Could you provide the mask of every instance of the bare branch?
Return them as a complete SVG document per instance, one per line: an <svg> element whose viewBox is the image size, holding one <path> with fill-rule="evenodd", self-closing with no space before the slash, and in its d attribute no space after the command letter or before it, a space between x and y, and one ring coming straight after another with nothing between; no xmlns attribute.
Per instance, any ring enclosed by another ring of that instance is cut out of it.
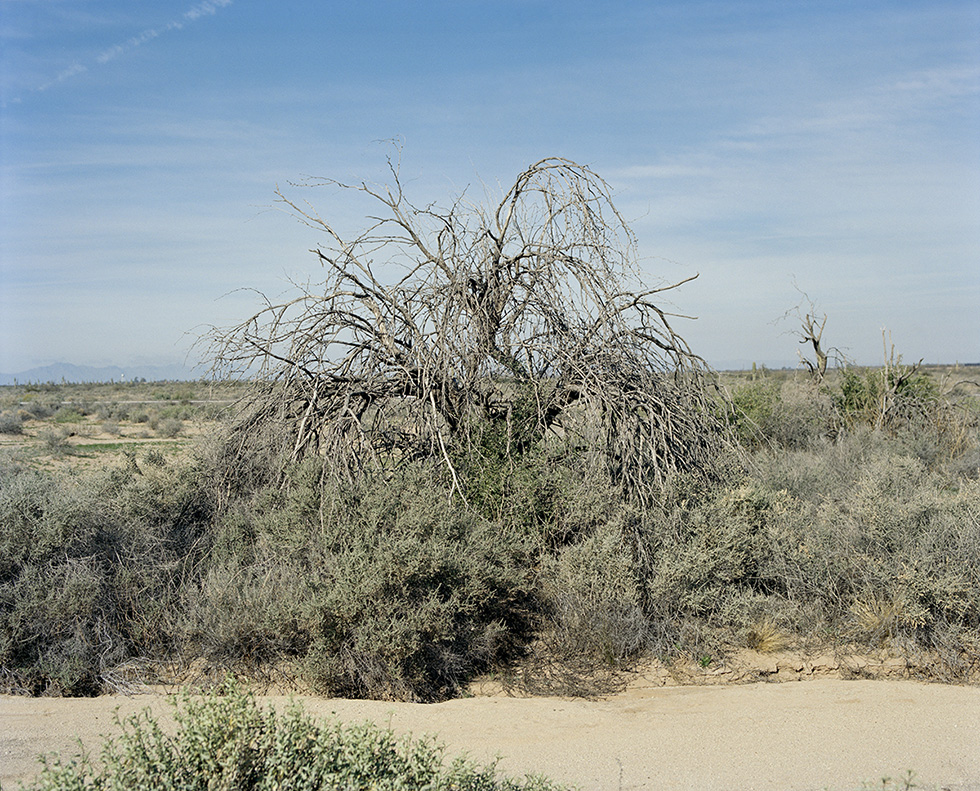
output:
<svg viewBox="0 0 980 791"><path fill-rule="evenodd" d="M557 436L600 459L609 476L638 498L648 495L671 471L702 469L720 432L704 391L705 362L691 351L653 298L694 278L654 288L642 287L636 266L635 237L613 205L610 187L587 167L562 158L548 158L527 168L493 208L455 201L447 208L413 206L404 196L397 163L389 160L392 184L379 186L319 180L315 183L362 194L381 207L365 231L347 240L309 206L275 194L290 213L325 236L313 252L324 269L321 282L300 286L296 298L267 306L243 323L211 336L215 370L253 372L261 384L262 408L285 428L291 459L317 452L336 474L358 474L369 467L385 468L426 457L444 464L458 493L463 491L455 461L488 426L505 426L507 455ZM530 404L527 436L514 435L515 413Z"/></svg>

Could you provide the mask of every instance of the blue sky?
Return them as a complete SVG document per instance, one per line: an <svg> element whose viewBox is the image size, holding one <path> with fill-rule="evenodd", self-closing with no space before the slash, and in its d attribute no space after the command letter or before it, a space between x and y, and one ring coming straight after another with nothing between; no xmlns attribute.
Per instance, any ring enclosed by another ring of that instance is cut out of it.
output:
<svg viewBox="0 0 980 791"><path fill-rule="evenodd" d="M249 314L258 302L243 286L275 296L288 290L288 279L316 276L315 233L274 207L276 185L353 231L363 211L335 191L291 191L287 184L308 175L357 180L381 178L391 138L403 141L402 173L414 202L445 201L469 186L505 187L530 163L555 154L588 164L611 183L617 204L638 235L642 269L651 283L701 276L672 295L673 309L699 318L676 326L697 352L716 365L793 362L798 347L782 315L800 301L794 282L829 316L824 340L864 365L881 362L883 327L907 361L980 362L980 5L974 1L848 2L592 2L537 0L344 2L0 0L0 371L13 372L56 361L92 364L181 361L206 324L227 325Z"/></svg>

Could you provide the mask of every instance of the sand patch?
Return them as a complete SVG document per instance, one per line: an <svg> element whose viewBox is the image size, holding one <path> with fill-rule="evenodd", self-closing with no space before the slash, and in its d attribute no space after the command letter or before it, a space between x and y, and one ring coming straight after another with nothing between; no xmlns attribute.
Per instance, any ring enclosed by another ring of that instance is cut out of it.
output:
<svg viewBox="0 0 980 791"><path fill-rule="evenodd" d="M601 701L496 696L464 698L432 705L297 697L310 715L352 722L371 720L400 732L437 734L453 754L463 751L481 762L501 755L500 769L514 775L536 771L584 789L770 790L854 789L914 770L919 787L957 791L980 790L980 688L902 681L878 681L820 678L804 682L668 687L639 679L625 692ZM147 707L167 718L170 710L163 695L77 699L0 697L0 781L5 789L36 772L35 754L47 751L77 752L77 737L91 750L98 751L99 734L113 731L113 710L124 716ZM285 696L261 696L261 703L282 707L290 700Z"/></svg>

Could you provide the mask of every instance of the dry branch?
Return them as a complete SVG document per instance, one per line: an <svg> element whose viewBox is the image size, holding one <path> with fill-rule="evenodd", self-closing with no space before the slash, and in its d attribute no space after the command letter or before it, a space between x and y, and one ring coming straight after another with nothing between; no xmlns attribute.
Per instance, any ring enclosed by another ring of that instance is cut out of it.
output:
<svg viewBox="0 0 980 791"><path fill-rule="evenodd" d="M367 230L348 240L311 209L277 193L288 211L326 237L314 251L323 269L323 280L303 287L293 300L267 306L245 321L211 336L215 374L251 374L261 385L251 411L277 423L291 460L318 453L334 472L353 475L422 458L441 460L454 475L452 458L477 440L474 426L506 426L508 453L520 453L552 433L599 453L608 474L631 494L643 496L671 471L703 469L718 433L704 391L704 363L669 325L670 314L652 300L680 283L644 290L635 268L635 237L613 205L608 185L589 168L561 158L549 158L528 167L495 207L472 205L458 199L446 208L414 206L404 195L397 165L390 162L390 186L317 182L368 196L380 207ZM534 405L521 433L514 431L515 408Z"/></svg>

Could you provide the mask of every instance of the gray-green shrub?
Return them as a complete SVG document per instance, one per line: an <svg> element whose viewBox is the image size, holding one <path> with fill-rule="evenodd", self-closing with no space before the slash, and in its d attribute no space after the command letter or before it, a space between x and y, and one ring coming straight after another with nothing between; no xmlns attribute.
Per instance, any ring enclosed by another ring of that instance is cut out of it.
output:
<svg viewBox="0 0 980 791"><path fill-rule="evenodd" d="M23 420L17 413L11 412L3 412L0 416L0 434L18 435L23 433Z"/></svg>
<svg viewBox="0 0 980 791"><path fill-rule="evenodd" d="M286 788L302 791L349 789L461 791L558 791L559 787L539 775L516 780L498 775L494 764L478 765L460 757L447 762L444 748L432 740L401 737L371 724L317 723L295 705L282 714L258 708L253 698L227 683L214 695L199 700L184 695L175 706L176 731L170 735L149 712L116 722L121 732L105 740L99 767L85 754L73 759L44 758L44 767L37 779L24 787L30 791L66 791L70 789L94 788L106 791L166 788L207 791L270 791Z"/></svg>
<svg viewBox="0 0 980 791"><path fill-rule="evenodd" d="M199 560L210 507L205 491L195 484L192 471L154 470L132 466L86 475L62 476L9 466L0 467L0 611L0 664L9 687L35 693L83 695L103 691L108 673L118 664L132 657L166 656L173 651L174 596L188 573Z"/></svg>
<svg viewBox="0 0 980 791"><path fill-rule="evenodd" d="M541 541L506 524L492 523L458 506L430 468L409 471L387 479L343 487L320 479L318 465L309 462L295 471L289 491L259 503L259 516L254 522L239 515L224 523L215 550L225 556L202 581L193 597L191 639L216 660L293 658L310 685L330 694L431 700L453 694L473 673L514 652L534 626L534 568Z"/></svg>

